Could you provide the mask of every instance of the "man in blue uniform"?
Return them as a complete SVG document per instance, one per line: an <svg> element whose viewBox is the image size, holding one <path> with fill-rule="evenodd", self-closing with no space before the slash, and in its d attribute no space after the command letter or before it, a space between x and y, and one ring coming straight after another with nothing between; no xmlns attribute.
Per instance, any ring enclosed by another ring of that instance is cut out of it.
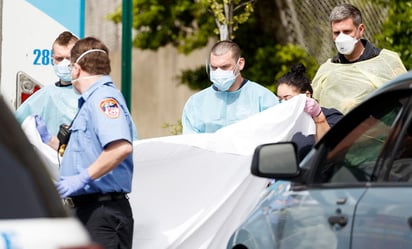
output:
<svg viewBox="0 0 412 249"><path fill-rule="evenodd" d="M120 91L116 88L109 75L111 70L108 49L101 41L91 36L78 41L71 51L71 76L74 89L80 94L78 105L79 110L70 128L70 138L63 156L60 169L60 178L57 184L57 189L66 204L73 208L76 214L90 232L92 239L109 249L132 248L133 228L133 219L130 204L126 194L131 191L133 171L132 145L133 137L133 122L125 101Z"/></svg>
<svg viewBox="0 0 412 249"><path fill-rule="evenodd" d="M209 133L214 132L223 127L237 122L273 106L278 103L278 98L270 91L266 88L256 83L242 77L241 72L245 65L245 60L241 55L240 47L232 41L225 40L218 42L212 47L209 58L210 64L207 65L210 78L213 85L191 96L187 101L184 107L182 117L183 134L196 133Z"/></svg>

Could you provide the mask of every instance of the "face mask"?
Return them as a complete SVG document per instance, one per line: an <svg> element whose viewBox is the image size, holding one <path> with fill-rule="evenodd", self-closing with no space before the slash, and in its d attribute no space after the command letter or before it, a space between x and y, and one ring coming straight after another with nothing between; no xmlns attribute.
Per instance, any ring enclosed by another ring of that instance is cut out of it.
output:
<svg viewBox="0 0 412 249"><path fill-rule="evenodd" d="M352 53L355 47L355 44L360 40L358 40L355 38L343 33L341 33L336 37L335 42L335 44L337 49L339 53L346 55L348 55Z"/></svg>
<svg viewBox="0 0 412 249"><path fill-rule="evenodd" d="M210 79L211 81L214 85L216 87L221 91L226 91L232 86L236 79L237 75L233 74L236 69L238 64L238 62L233 70L223 70L219 68L210 71Z"/></svg>
<svg viewBox="0 0 412 249"><path fill-rule="evenodd" d="M63 59L60 63L56 64L53 66L55 73L62 81L67 82L71 82L71 71L69 65L70 65L70 61L66 59Z"/></svg>

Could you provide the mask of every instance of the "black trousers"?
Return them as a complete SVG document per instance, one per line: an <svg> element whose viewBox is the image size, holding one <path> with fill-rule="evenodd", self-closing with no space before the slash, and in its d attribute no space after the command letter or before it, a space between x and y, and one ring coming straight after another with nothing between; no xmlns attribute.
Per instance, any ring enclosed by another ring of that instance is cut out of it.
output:
<svg viewBox="0 0 412 249"><path fill-rule="evenodd" d="M128 199L118 199L120 200L101 201L78 207L75 208L75 213L89 232L93 241L98 243L106 249L132 249L133 231L133 219L131 207Z"/></svg>

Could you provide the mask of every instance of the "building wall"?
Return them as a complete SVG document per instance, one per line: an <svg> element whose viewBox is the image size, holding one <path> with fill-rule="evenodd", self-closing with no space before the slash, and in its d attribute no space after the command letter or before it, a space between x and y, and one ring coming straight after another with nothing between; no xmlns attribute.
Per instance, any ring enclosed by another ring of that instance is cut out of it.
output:
<svg viewBox="0 0 412 249"><path fill-rule="evenodd" d="M179 54L173 47L169 46L155 51L144 51L139 49L133 48L132 57L132 79L131 110L132 116L137 127L141 138L146 138L171 135L171 130L161 127L166 123L174 124L180 119L183 107L188 97L195 93L187 87L178 83L176 77L182 69L194 68L204 63L210 47L193 52L189 57ZM112 71L111 75L117 86L121 88L121 25L117 25L106 19L107 14L112 12L122 4L122 0L86 0L85 36L94 36L102 41L109 47L112 64Z"/></svg>

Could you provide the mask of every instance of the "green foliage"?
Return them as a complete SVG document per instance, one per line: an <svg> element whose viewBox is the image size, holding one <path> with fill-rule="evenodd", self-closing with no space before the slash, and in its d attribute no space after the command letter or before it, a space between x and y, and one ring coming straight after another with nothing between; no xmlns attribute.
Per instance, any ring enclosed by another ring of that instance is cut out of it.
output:
<svg viewBox="0 0 412 249"><path fill-rule="evenodd" d="M383 31L375 37L377 41L376 45L383 48L387 48L395 51L399 53L402 60L404 64L407 69L412 69L412 54L410 42L410 38L412 34L412 0L380 0L379 2L384 5L389 6L389 12L386 20L383 26Z"/></svg>
<svg viewBox="0 0 412 249"><path fill-rule="evenodd" d="M135 34L133 41L133 46L142 49L156 50L161 47L171 44L177 48L180 53L188 54L195 49L204 47L207 43L210 36L213 32L215 25L213 17L208 13L208 9L200 2L193 0L133 0L133 27ZM108 18L116 23L121 23L122 10L119 8L113 13L108 15Z"/></svg>
<svg viewBox="0 0 412 249"><path fill-rule="evenodd" d="M275 45L267 45L256 49L253 60L254 62L244 74L245 77L264 85L274 91L276 80L289 71L291 66L298 63L302 63L306 67L308 76L312 79L319 65L313 57L309 55L303 48L292 44L284 45L277 44Z"/></svg>
<svg viewBox="0 0 412 249"><path fill-rule="evenodd" d="M133 45L137 48L155 50L169 44L177 48L179 52L187 54L196 49L204 47L210 38L222 32L228 33L227 38L234 39L233 31L237 30L240 24L245 23L254 11L253 6L254 0L133 0L133 27L135 34L133 41ZM122 10L120 6L116 11L106 17L116 23L120 23L122 19Z"/></svg>
<svg viewBox="0 0 412 249"><path fill-rule="evenodd" d="M168 129L171 135L177 135L182 134L182 123L180 118L176 123L171 123L165 122L162 126L162 128L167 129Z"/></svg>
<svg viewBox="0 0 412 249"><path fill-rule="evenodd" d="M211 85L211 83L209 80L208 75L207 75L205 66L201 66L196 69L192 70L183 70L179 76L177 76L178 81L182 84L187 85L190 89L194 90L198 90L203 89Z"/></svg>
<svg viewBox="0 0 412 249"><path fill-rule="evenodd" d="M254 5L255 0L246 0L248 1L240 0L203 0L204 6L208 7L215 19L217 27L215 30L215 33L220 35L221 40L231 39L231 40L235 38L234 31L238 30L240 24L242 24L246 22L254 11Z"/></svg>

